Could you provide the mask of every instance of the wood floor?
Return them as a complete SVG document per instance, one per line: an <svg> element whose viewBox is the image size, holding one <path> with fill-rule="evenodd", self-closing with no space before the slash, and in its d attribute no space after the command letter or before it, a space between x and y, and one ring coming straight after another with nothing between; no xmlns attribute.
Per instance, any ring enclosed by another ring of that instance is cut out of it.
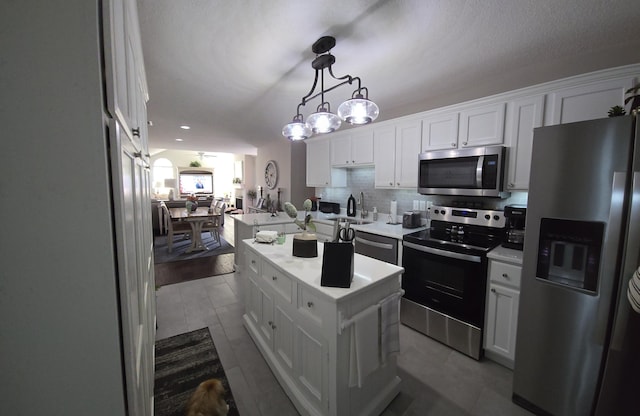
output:
<svg viewBox="0 0 640 416"><path fill-rule="evenodd" d="M243 304L243 287L233 273L161 287L157 292L158 339L164 338L204 327L209 328L229 381L241 415L274 416L298 415L297 411L279 385L242 324ZM400 335L401 351L398 358L399 376L402 380L400 393L384 412L384 416L413 415L508 416L527 415L531 414L511 402L512 371L485 359L479 362L461 354L401 324ZM223 235L233 245L233 220L227 215Z"/></svg>

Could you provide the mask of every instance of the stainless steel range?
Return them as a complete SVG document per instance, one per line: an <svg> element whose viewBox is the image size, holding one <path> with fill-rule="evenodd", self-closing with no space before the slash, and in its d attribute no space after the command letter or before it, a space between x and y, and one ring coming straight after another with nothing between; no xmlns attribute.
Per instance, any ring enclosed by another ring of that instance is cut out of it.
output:
<svg viewBox="0 0 640 416"><path fill-rule="evenodd" d="M483 355L482 342L482 331L484 326L487 268L487 253L502 242L506 224L503 211L439 206L432 206L431 211L431 224L429 229L405 235L403 239L403 264L404 270L402 286L405 292L401 305L401 322L476 359L480 359Z"/></svg>

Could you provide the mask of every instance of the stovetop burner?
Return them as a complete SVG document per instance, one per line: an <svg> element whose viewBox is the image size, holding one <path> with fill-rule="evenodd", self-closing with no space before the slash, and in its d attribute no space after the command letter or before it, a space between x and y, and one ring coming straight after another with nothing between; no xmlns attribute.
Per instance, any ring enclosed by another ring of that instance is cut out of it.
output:
<svg viewBox="0 0 640 416"><path fill-rule="evenodd" d="M431 225L429 229L408 234L404 236L404 241L449 251L485 253L491 250L502 242L505 230L506 222L503 211L452 207L432 206Z"/></svg>

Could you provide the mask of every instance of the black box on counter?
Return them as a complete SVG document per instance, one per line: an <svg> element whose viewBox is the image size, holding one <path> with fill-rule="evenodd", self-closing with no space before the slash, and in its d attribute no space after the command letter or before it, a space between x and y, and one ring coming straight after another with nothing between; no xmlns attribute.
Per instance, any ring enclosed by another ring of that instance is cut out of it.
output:
<svg viewBox="0 0 640 416"><path fill-rule="evenodd" d="M341 243L325 242L322 265L321 282L321 286L348 288L350 287L354 272L354 245L350 243Z"/></svg>

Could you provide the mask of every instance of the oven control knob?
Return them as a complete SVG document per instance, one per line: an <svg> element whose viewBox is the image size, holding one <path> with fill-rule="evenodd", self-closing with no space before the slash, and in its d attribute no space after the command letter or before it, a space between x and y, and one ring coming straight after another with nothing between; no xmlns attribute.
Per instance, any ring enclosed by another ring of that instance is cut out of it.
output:
<svg viewBox="0 0 640 416"><path fill-rule="evenodd" d="M498 221L500 220L500 216L498 215L494 215L493 218L494 220Z"/></svg>
<svg viewBox="0 0 640 416"><path fill-rule="evenodd" d="M439 210L437 209L435 209L434 213L437 214L439 214Z"/></svg>
<svg viewBox="0 0 640 416"><path fill-rule="evenodd" d="M442 215L445 215L446 212L444 211L446 210L442 210L440 211Z"/></svg>
<svg viewBox="0 0 640 416"><path fill-rule="evenodd" d="M491 218L492 217L488 214L487 214L484 216L486 220L490 220Z"/></svg>
<svg viewBox="0 0 640 416"><path fill-rule="evenodd" d="M461 226L458 231L459 236L460 235L464 235L465 233L464 229Z"/></svg>

